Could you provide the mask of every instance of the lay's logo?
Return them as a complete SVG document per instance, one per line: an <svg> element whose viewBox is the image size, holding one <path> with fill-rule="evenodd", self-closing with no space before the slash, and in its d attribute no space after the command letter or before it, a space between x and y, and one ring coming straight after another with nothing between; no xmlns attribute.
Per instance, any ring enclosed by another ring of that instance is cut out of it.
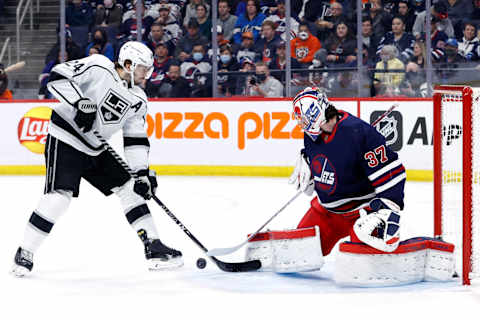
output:
<svg viewBox="0 0 480 320"><path fill-rule="evenodd" d="M52 113L52 109L45 107L36 107L24 114L18 125L17 131L20 144L21 144L31 151L38 154L43 154L44 152L46 139L48 132L49 121Z"/></svg>

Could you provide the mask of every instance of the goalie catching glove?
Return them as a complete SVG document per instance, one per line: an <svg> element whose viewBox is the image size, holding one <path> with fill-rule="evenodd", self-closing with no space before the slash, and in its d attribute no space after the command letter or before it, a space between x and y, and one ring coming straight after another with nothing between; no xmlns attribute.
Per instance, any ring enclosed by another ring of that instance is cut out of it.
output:
<svg viewBox="0 0 480 320"><path fill-rule="evenodd" d="M144 169L145 170L140 170L136 173L139 178L135 181L134 188L134 192L142 196L145 200L149 200L155 193L158 186L156 177L156 173L154 170Z"/></svg>
<svg viewBox="0 0 480 320"><path fill-rule="evenodd" d="M294 185L298 191L300 190L310 197L313 194L314 188L314 181L311 172L309 161L304 152L304 149L302 149L296 163L293 173L290 177L288 183Z"/></svg>
<svg viewBox="0 0 480 320"><path fill-rule="evenodd" d="M400 232L400 207L390 200L382 198L376 198L371 200L369 205L373 212L361 216L354 224L354 231L359 240L376 249L386 252L392 252L396 250L399 244Z"/></svg>
<svg viewBox="0 0 480 320"><path fill-rule="evenodd" d="M82 98L75 102L74 106L77 110L76 114L74 118L74 121L79 128L85 133L89 132L92 128L96 117L97 109L97 104L87 98Z"/></svg>

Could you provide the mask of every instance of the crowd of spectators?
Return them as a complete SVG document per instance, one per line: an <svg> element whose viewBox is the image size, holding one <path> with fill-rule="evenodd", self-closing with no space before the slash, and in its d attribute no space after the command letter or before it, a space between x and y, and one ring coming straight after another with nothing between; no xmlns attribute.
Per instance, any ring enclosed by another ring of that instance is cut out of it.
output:
<svg viewBox="0 0 480 320"><path fill-rule="evenodd" d="M285 0L218 0L218 8L212 8L212 2L207 0L70 0L66 9L67 59L76 59L94 54L103 54L114 62L120 48L127 41L139 38L154 52L155 59L153 76L144 84L148 97L212 97L212 59L218 60L218 96L248 95L252 96L279 97L285 95L286 40L287 41ZM364 88L360 94L366 96L387 95L423 96L427 91L425 67L427 55L431 56L434 68L434 83L454 83L472 75L480 59L480 44L477 27L480 22L480 0L434 0L430 12L426 13L424 0L362 0L362 64L365 68L363 73L357 72L356 0L291 0L290 39L292 76L291 85L294 89L309 85L322 86L334 96L358 96L358 87ZM59 41L50 51L45 61L45 68L40 77L40 96L48 98L49 94L45 87L51 68L61 60ZM427 19L431 22L431 52L426 52L425 42ZM216 34L219 50L214 53L212 49L212 34ZM212 10L217 10L218 24L212 27ZM137 16L142 18L142 29L137 31ZM141 12L137 15L137 1L140 1Z"/></svg>

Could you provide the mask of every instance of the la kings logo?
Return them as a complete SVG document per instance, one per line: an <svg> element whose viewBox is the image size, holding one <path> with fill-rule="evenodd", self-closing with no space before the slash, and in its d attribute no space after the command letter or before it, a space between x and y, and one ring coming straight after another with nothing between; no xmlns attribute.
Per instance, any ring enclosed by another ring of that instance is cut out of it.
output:
<svg viewBox="0 0 480 320"><path fill-rule="evenodd" d="M102 116L102 123L108 124L119 123L123 117L129 109L130 103L124 99L118 94L111 89L110 88L105 96L103 101L101 103L100 112Z"/></svg>
<svg viewBox="0 0 480 320"><path fill-rule="evenodd" d="M375 129L385 137L387 146L388 146L394 151L398 151L401 149L403 142L403 121L401 113L397 111L392 111L389 115L385 117L376 124ZM374 111L370 117L370 123L372 123L382 115L385 111Z"/></svg>

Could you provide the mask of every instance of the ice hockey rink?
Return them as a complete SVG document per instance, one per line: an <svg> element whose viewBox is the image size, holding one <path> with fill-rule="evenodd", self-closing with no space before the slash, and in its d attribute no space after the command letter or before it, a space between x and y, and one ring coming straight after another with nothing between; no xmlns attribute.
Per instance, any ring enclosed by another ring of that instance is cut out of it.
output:
<svg viewBox="0 0 480 320"><path fill-rule="evenodd" d="M43 190L43 177L0 176L2 200L2 220L0 236L0 319L267 319L408 319L480 319L480 287L477 283L469 287L462 286L459 280L446 283L427 282L397 287L379 288L346 288L336 286L332 279L335 253L328 257L324 268L317 272L283 275L265 272L235 273L223 273L210 261L204 270L196 269L195 261L204 254L153 201L150 206L163 241L173 247L183 251L185 263L184 267L175 271L147 272L142 245L126 220L115 196L106 198L83 181L79 197L72 202L70 209L55 226L50 236L36 254L34 272L30 277L22 279L13 278L9 273L15 251L22 238L25 225ZM195 177L160 176L157 195L207 248L234 246L242 242L249 232L253 232L296 193L285 178ZM402 217L402 240L414 236L432 236L433 193L431 182L406 182L406 205ZM303 194L271 223L269 229L285 229L294 227L309 206L309 199ZM244 260L244 249L221 258L226 261Z"/></svg>

